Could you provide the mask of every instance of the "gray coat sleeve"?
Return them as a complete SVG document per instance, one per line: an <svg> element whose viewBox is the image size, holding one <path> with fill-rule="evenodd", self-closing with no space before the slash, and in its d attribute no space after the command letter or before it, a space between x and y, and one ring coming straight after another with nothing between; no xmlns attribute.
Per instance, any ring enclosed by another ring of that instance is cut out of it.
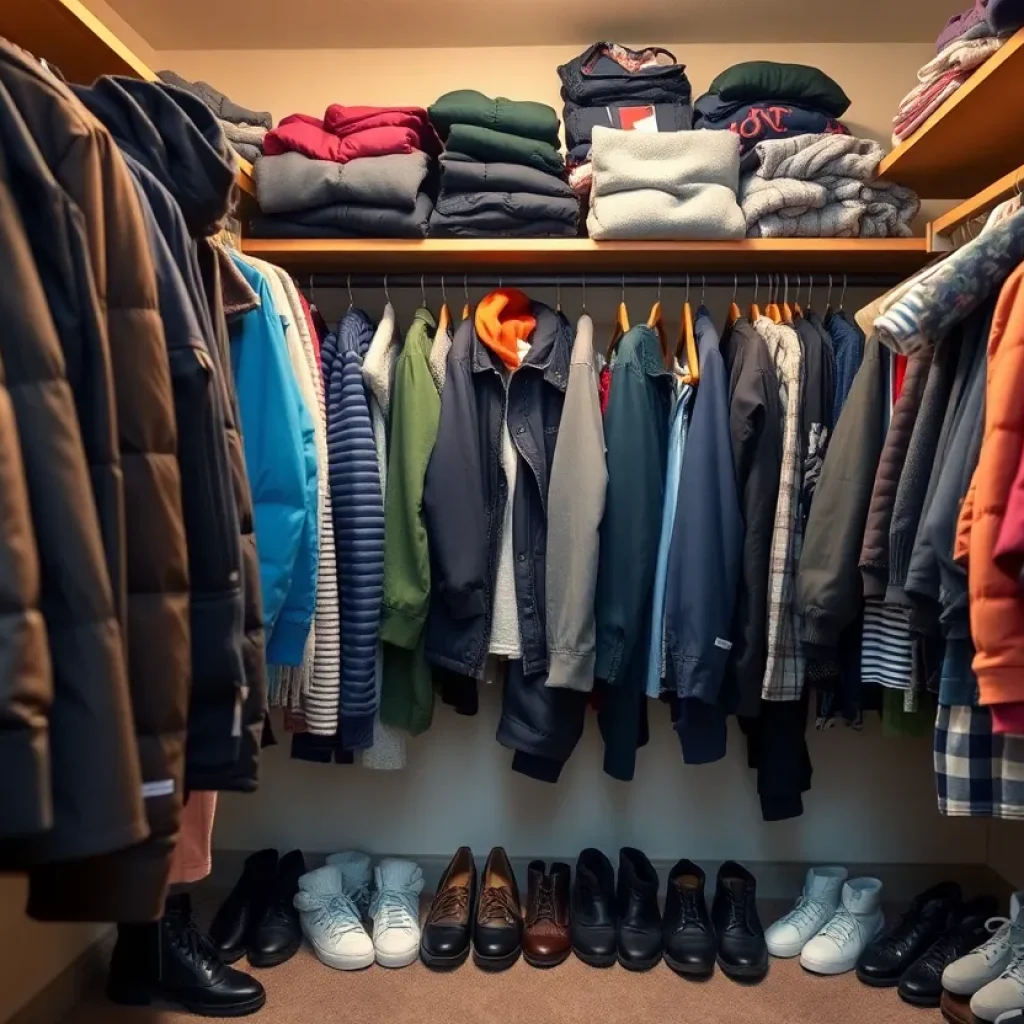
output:
<svg viewBox="0 0 1024 1024"><path fill-rule="evenodd" d="M548 496L548 525L546 559L546 614L549 661L548 686L589 692L593 688L596 654L595 600L599 554L599 530L604 511L607 478L604 437L593 348L593 323L585 314L578 323L561 421L552 464Z"/></svg>

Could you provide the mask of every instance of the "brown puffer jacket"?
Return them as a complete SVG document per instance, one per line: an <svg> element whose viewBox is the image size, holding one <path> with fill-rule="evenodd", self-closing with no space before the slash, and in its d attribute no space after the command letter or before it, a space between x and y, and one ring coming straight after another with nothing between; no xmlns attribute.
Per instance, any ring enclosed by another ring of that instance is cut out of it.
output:
<svg viewBox="0 0 1024 1024"><path fill-rule="evenodd" d="M32 870L28 913L41 919L144 920L160 916L179 821L182 798L183 756L190 678L189 591L172 391L157 300L155 273L132 179L109 133L86 111L65 86L15 47L0 43L0 80L25 122L54 178L81 212L109 352L116 402L117 439L124 485L124 580L113 579L115 593L124 592L127 653L133 717L151 838L117 855L49 863Z"/></svg>

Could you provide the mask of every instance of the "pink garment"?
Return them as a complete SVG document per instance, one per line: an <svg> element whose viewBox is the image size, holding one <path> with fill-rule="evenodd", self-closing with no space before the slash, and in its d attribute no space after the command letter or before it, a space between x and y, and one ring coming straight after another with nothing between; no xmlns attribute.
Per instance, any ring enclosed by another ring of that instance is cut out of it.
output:
<svg viewBox="0 0 1024 1024"><path fill-rule="evenodd" d="M992 718L992 731L996 734L1010 734L1024 736L1024 703L1006 703L988 705Z"/></svg>
<svg viewBox="0 0 1024 1024"><path fill-rule="evenodd" d="M212 870L212 836L217 800L217 792L191 792L182 812L180 833L172 860L171 870L169 884L196 883L207 877Z"/></svg>
<svg viewBox="0 0 1024 1024"><path fill-rule="evenodd" d="M913 114L903 114L898 120L894 128L894 139L898 142L904 140L916 131L951 96L960 88L966 79L957 78L949 82L927 102L917 107Z"/></svg>
<svg viewBox="0 0 1024 1024"><path fill-rule="evenodd" d="M905 96L899 107L895 120L901 120L916 112L929 102L951 82L964 82L970 75L958 69L950 69L927 84L921 83Z"/></svg>
<svg viewBox="0 0 1024 1024"><path fill-rule="evenodd" d="M321 340L314 321L311 308L304 294L297 288L297 290L312 341L314 349L317 366L322 372L321 353Z"/></svg>
<svg viewBox="0 0 1024 1024"><path fill-rule="evenodd" d="M298 152L312 159L344 163L357 158L417 152L424 148L419 130L398 124L376 123L362 130L356 130L339 117L336 122L347 132L343 138L330 131L326 122L306 114L293 114L285 118L264 137L263 152L268 156L292 152ZM437 149L436 135L432 144Z"/></svg>
<svg viewBox="0 0 1024 1024"><path fill-rule="evenodd" d="M328 107L324 117L324 129L342 139L372 129L389 127L407 129L415 133L418 140L418 148L432 155L439 154L442 147L425 109L416 107L400 108L355 106L347 107L337 104L333 104Z"/></svg>

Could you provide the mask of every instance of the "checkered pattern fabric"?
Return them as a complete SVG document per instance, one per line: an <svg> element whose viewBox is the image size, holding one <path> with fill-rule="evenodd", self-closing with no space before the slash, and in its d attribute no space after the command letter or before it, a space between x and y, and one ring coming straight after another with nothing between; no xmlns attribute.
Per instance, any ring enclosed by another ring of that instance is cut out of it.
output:
<svg viewBox="0 0 1024 1024"><path fill-rule="evenodd" d="M945 707L939 706L934 736L934 763L940 813L949 816L969 816L1024 820L1024 737L993 734L990 712L984 707Z"/></svg>
<svg viewBox="0 0 1024 1024"><path fill-rule="evenodd" d="M767 658L761 698L773 701L798 700L803 693L804 665L800 642L799 616L795 596L795 577L802 541L800 498L803 480L803 465L801 445L802 375L802 351L798 336L792 328L761 316L754 325L765 341L776 367L784 413L782 464L772 539L768 597Z"/></svg>

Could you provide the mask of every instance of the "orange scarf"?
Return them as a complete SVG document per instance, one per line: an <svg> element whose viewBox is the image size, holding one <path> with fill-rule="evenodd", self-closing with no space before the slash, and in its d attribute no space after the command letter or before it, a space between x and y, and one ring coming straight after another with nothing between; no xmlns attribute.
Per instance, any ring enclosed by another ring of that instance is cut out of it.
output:
<svg viewBox="0 0 1024 1024"><path fill-rule="evenodd" d="M531 302L525 294L515 289L498 289L482 299L477 306L475 314L475 326L480 339L499 357L507 368L516 369L520 363L518 342L527 340L536 327L536 318L531 315Z"/></svg>

